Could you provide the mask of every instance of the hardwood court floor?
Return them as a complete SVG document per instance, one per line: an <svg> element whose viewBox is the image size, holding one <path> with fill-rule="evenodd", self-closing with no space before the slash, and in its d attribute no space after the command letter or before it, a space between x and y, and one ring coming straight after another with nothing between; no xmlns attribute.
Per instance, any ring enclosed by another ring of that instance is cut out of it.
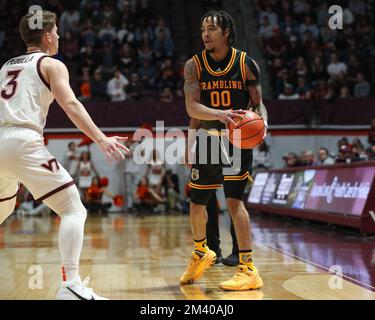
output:
<svg viewBox="0 0 375 320"><path fill-rule="evenodd" d="M253 216L254 254L255 262L263 278L265 285L262 290L239 292L224 292L217 287L218 283L231 277L235 271L234 267L216 265L207 271L201 280L194 285L180 286L177 281L185 268L192 249L191 233L187 216L179 215L155 215L142 217L126 214L111 214L107 216L88 216L84 244L81 261L81 277L90 276L90 285L99 294L112 299L208 299L223 300L291 299L375 299L373 283L362 279L335 277L314 257L327 232L287 223L269 217ZM0 229L0 299L53 299L60 282L60 264L57 246L57 235L59 224L59 218L53 215L44 217L10 217ZM230 253L231 246L228 228L228 217L224 214L221 218L222 248L224 257ZM360 273L366 272L371 275L374 273L374 261L368 262L358 268L355 261L350 267ZM40 289L29 289L37 284L34 276L42 271ZM358 240L352 251L361 249L362 240ZM302 255L312 249L312 257ZM374 249L374 238L367 240ZM335 263L334 250L328 254L333 255L332 262ZM340 262L348 267L347 263L341 258ZM328 233L330 238L335 239L334 235ZM338 239L342 236L336 233ZM315 234L315 238L308 234Z"/></svg>

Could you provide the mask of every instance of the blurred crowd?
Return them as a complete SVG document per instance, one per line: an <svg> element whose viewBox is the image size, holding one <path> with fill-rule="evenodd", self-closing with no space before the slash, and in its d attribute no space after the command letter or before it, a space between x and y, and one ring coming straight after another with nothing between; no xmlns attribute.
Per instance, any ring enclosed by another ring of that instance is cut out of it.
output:
<svg viewBox="0 0 375 320"><path fill-rule="evenodd" d="M123 101L127 99L139 99L146 95L152 95L164 102L170 102L182 95L183 64L186 57L176 60L174 56L174 44L171 31L166 20L161 17L157 17L150 9L148 0L63 1L57 0L24 1L16 0L11 2L2 0L0 4L0 18L2 22L0 29L0 66L12 56L16 56L25 52L25 48L19 37L17 25L19 20L31 4L38 4L44 9L55 12L58 16L58 32L60 36L58 59L62 60L67 66L70 72L70 78L71 84L77 96L82 101L92 100Z"/></svg>
<svg viewBox="0 0 375 320"><path fill-rule="evenodd" d="M336 151L330 151L324 147L319 148L316 154L311 150L305 150L299 154L292 152L287 153L283 158L284 162L284 167L314 166L319 165L330 165L344 163L351 163L361 161L375 161L375 117L371 121L371 129L370 129L367 141L367 146L365 146L359 138L355 138L351 141L346 137L340 138L337 142Z"/></svg>
<svg viewBox="0 0 375 320"><path fill-rule="evenodd" d="M319 0L315 1L297 0L257 0L256 4L259 29L259 40L265 56L275 98L282 99L312 99L361 98L374 95L374 82L372 65L375 60L374 13L374 0L347 0L333 1ZM343 30L329 28L328 21L332 15L328 11L330 5L340 5L343 10Z"/></svg>

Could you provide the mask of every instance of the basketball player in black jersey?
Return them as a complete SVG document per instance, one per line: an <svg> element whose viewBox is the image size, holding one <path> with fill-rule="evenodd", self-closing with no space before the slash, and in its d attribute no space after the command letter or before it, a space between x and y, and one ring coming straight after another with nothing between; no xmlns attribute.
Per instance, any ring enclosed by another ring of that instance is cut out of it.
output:
<svg viewBox="0 0 375 320"><path fill-rule="evenodd" d="M191 118L190 127L204 129L208 143L207 150L208 162L200 162L199 147L201 135L197 140L196 153L196 162L192 164L191 177L189 184L191 188L190 219L194 241L194 249L187 269L180 279L180 284L191 284L200 278L206 269L216 261L216 254L208 248L206 241L206 227L207 219L206 206L214 190L223 185L227 206L234 224L239 246L239 264L237 272L232 279L221 283L219 287L225 290L242 290L257 289L263 287L263 282L253 262L250 226L250 219L242 199L246 184L251 180L252 150L238 150L228 142L229 148L225 149L224 144L220 143L222 153L229 159L228 154L240 154L240 165L235 173L230 175L223 175L224 162L213 162L210 145L214 139L218 139L222 142L227 137L219 134L224 129L237 118L245 113L244 109L250 109L262 116L267 128L267 113L262 101L262 94L259 79L259 67L247 54L234 48L235 30L233 19L225 11L210 11L201 18L201 34L205 49L186 62L184 73L185 82L184 89L187 112Z"/></svg>

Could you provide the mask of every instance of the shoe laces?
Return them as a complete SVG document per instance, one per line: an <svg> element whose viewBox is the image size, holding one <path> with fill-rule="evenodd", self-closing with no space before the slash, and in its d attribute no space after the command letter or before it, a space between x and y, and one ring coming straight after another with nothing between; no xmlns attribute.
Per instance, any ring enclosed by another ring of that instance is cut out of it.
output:
<svg viewBox="0 0 375 320"><path fill-rule="evenodd" d="M239 265L233 277L233 280L238 280L246 276L246 274L248 271L248 267L243 265Z"/></svg>
<svg viewBox="0 0 375 320"><path fill-rule="evenodd" d="M81 283L83 287L90 291L91 294L93 291L93 289L89 287L88 287L90 279L90 277L86 277L82 282L83 283Z"/></svg>

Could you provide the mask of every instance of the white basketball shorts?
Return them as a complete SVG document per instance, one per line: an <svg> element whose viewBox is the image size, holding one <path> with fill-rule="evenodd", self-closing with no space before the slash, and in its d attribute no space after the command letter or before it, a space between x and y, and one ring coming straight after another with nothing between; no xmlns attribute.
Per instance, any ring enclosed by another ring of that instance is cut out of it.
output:
<svg viewBox="0 0 375 320"><path fill-rule="evenodd" d="M43 200L56 193L75 184L69 174L47 149L44 144L42 136L37 132L31 129L10 127L0 127L0 201L6 201L14 198L17 194L19 183L22 183L31 193L35 200Z"/></svg>

